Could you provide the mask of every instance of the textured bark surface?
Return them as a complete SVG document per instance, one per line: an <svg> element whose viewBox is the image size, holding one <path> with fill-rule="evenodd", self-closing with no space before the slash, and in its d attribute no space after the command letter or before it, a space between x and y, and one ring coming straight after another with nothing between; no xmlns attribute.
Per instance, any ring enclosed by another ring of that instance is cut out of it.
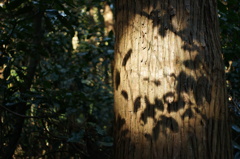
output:
<svg viewBox="0 0 240 159"><path fill-rule="evenodd" d="M226 94L224 74L224 66L222 61L219 38L216 7L216 0L203 1L201 0L129 0L116 0L116 26L115 30L116 34L115 59L114 73L115 127L115 159L217 159L232 159L232 154L231 149L228 117L226 101Z"/></svg>

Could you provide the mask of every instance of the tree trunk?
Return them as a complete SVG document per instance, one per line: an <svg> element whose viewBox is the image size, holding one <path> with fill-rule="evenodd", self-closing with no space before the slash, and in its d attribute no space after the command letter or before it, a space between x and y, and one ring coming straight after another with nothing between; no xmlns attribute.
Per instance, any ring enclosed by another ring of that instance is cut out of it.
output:
<svg viewBox="0 0 240 159"><path fill-rule="evenodd" d="M147 0L143 1L137 0L133 1L121 0L116 0L116 34L115 57L114 75L115 125L115 159L231 159L232 157L230 132L229 127L227 102L226 97L224 66L222 59L221 52L216 4L216 0L203 1L199 0Z"/></svg>

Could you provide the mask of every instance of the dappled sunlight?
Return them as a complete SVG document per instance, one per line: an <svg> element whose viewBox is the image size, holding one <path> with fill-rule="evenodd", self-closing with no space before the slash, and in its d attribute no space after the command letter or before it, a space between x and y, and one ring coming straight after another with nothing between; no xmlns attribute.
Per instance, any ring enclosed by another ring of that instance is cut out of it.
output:
<svg viewBox="0 0 240 159"><path fill-rule="evenodd" d="M137 5L130 3L129 10L124 12L124 7L127 7L127 2L119 2L117 10L118 11L116 28L119 32L116 39L115 58L115 71L114 75L115 85L115 115L127 120L124 127L128 132L128 136L131 140L131 144L141 143L142 147L137 150L147 154L142 148L152 147L156 144L162 148L164 153L170 158L175 154L185 153L185 158L196 158L196 153L200 156L209 156L208 149L215 151L214 146L217 142L208 135L213 131L212 124L226 120L226 116L219 113L222 111L226 113L226 100L219 95L224 92L224 84L224 79L220 79L224 73L222 66L223 65L218 44L218 39L212 35L212 29L216 26L207 23L214 21L207 14L201 11L213 5L210 3L200 9L198 8L201 2L196 0L190 8L188 3L183 4L175 2L156 1L155 5L152 0L148 3L144 1ZM211 31L206 31L206 26L212 26ZM215 141L211 144L207 145L211 140ZM153 153L155 157L161 155ZM115 136L122 138L121 134ZM215 19L216 13L212 13ZM212 157L219 155L214 153ZM178 158L184 158L183 155ZM213 43L217 40L217 44ZM223 123L224 127L228 127ZM127 154L132 152L124 152Z"/></svg>

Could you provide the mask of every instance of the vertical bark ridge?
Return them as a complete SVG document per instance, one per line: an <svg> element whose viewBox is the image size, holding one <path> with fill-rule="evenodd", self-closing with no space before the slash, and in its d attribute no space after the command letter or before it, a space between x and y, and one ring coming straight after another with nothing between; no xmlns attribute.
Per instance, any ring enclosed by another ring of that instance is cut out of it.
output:
<svg viewBox="0 0 240 159"><path fill-rule="evenodd" d="M158 0L150 0L146 1L140 0L132 1L118 0L116 28L115 71L115 81L118 77L120 82L115 82L115 106L116 122L119 126L115 139L116 147L115 147L117 159L127 158L131 159L160 158L171 158L188 159L197 158L201 159L222 158L230 158L231 154L229 146L226 154L222 148L222 144L229 145L229 133L225 130L229 128L227 121L227 116L226 99L222 98L227 92L222 86L224 83L223 63L221 61L219 39L215 32L217 26L216 1L170 0L156 1ZM228 136L223 138L222 134Z"/></svg>

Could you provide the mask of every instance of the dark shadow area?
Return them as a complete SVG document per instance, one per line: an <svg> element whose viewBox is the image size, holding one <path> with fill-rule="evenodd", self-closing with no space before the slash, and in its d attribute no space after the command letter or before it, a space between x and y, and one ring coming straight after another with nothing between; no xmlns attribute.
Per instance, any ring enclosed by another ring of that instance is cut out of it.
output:
<svg viewBox="0 0 240 159"><path fill-rule="evenodd" d="M163 111L164 109L162 101L156 97L153 104L152 103L151 104L149 100L145 95L144 101L145 99L146 107L142 113L141 116L141 118L140 118L144 123L145 124L147 123L147 119L150 118L154 117L156 114L156 110L158 110Z"/></svg>
<svg viewBox="0 0 240 159"><path fill-rule="evenodd" d="M152 133L154 137L153 136L154 140L157 140L159 136L160 132L162 132L166 137L167 135L167 128L171 130L171 131L176 133L177 132L179 131L179 127L177 122L174 118L170 117L167 117L163 115L161 115L158 120L156 124L153 129L153 133Z"/></svg>
<svg viewBox="0 0 240 159"><path fill-rule="evenodd" d="M122 118L119 114L116 122L117 128L117 130L121 130L123 126L124 126L126 122L124 118Z"/></svg>
<svg viewBox="0 0 240 159"><path fill-rule="evenodd" d="M138 96L134 101L134 112L136 113L140 107L141 105L141 96Z"/></svg>
<svg viewBox="0 0 240 159"><path fill-rule="evenodd" d="M130 49L124 57L122 62L122 66L126 66L127 63L130 58L132 53L132 49Z"/></svg>
<svg viewBox="0 0 240 159"><path fill-rule="evenodd" d="M123 155L130 152L128 151L134 151L135 147L135 146L134 142L133 144L129 135L130 130L127 128L125 128L125 126L126 122L124 118L123 119L119 113L116 122L115 120L115 125L117 125L116 130L115 128L115 133L116 135L114 136L118 138L115 138L115 143L117 142L121 144L115 144L115 153L120 156L125 156ZM120 148L125 147L125 145L128 145L128 149L122 149Z"/></svg>
<svg viewBox="0 0 240 159"><path fill-rule="evenodd" d="M161 85L161 81L159 80L155 80L151 81L156 85L154 86L158 86L157 87Z"/></svg>
<svg viewBox="0 0 240 159"><path fill-rule="evenodd" d="M151 80L147 77L146 77L142 79L145 80L143 81L152 82L156 87L157 85L157 87L161 85L161 81L158 79L159 80L155 79L150 81Z"/></svg>
<svg viewBox="0 0 240 159"><path fill-rule="evenodd" d="M194 92L196 103L197 101L197 105L203 105L204 103L204 97L209 104L211 101L211 86L208 79L206 77L202 76L200 77L199 77L196 84L197 84L195 94Z"/></svg>
<svg viewBox="0 0 240 159"><path fill-rule="evenodd" d="M155 9L150 12L150 14L147 13L143 11L139 13L141 15L151 20L152 20L152 27L160 27L158 28L159 34L163 37L167 36L166 35L166 31L169 30L174 33L182 39L185 43L182 47L182 49L189 51L196 51L200 52L201 51L201 47L205 47L206 45L204 40L203 37L203 35L201 39L196 39L196 37L200 37L201 32L197 32L194 30L189 30L189 28L188 27L182 28L176 28L176 26L174 26L172 21L173 17L177 22L178 17L176 17L176 9L170 4L168 4L168 9L166 10ZM192 26L194 22L190 20L190 16L188 22L189 27L191 24ZM194 44L194 41L198 41L200 45ZM192 34L196 34L196 36L194 35Z"/></svg>
<svg viewBox="0 0 240 159"><path fill-rule="evenodd" d="M201 68L200 67L201 62L202 63L201 57L198 55L196 55L194 59L195 60L186 60L183 62L184 66L192 70L197 69Z"/></svg>
<svg viewBox="0 0 240 159"><path fill-rule="evenodd" d="M212 102L211 101L211 88L212 90L209 80L204 76L202 76L198 77L197 81L190 75L185 74L187 73L181 72L179 75L178 79L177 77L178 82L177 89L178 92L185 92L189 93L189 91L193 91L193 92L197 105L203 105L204 100L205 98L208 103Z"/></svg>
<svg viewBox="0 0 240 159"><path fill-rule="evenodd" d="M128 95L126 91L124 89L123 91L122 89L121 94L124 98L126 100L128 100Z"/></svg>
<svg viewBox="0 0 240 159"><path fill-rule="evenodd" d="M171 104L174 102L175 98L175 96L173 92L170 92L166 93L163 97L164 103Z"/></svg>
<svg viewBox="0 0 240 159"><path fill-rule="evenodd" d="M196 107L193 108L198 115L200 115L203 120L203 121L207 121L207 116L205 114L201 113L201 111Z"/></svg>
<svg viewBox="0 0 240 159"><path fill-rule="evenodd" d="M141 100L143 100L146 105L144 109L141 113L140 119L144 125L147 124L149 118L152 118L155 124L152 130L152 134L146 133L144 135L147 140L153 140L151 139L157 140L162 132L167 137L167 131L171 131L176 134L179 130L179 126L177 122L173 117L164 115L160 115L159 117L156 117L156 113L159 111L164 112L164 109L166 109L169 114L173 112L174 113L178 112L180 109L185 110L181 116L182 120L185 118L196 118L197 115L202 118L202 124L206 123L208 119L200 110L196 105L201 106L206 102L211 103L211 88L209 80L205 76L200 76L196 81L193 76L189 75L182 71L177 77L175 74L168 75L173 79L176 84L176 92L169 92L163 95L162 98L155 97L154 101L155 102L151 103L148 96L143 97L139 96L134 99L133 106L133 112L137 113L142 105ZM187 60L182 63L187 67L192 69L200 67L198 63L191 60ZM186 94L192 93L193 91L194 99L197 103L193 104L194 101L191 101L189 97L188 98L183 96L184 92ZM121 94L125 100L128 100L128 92L122 89ZM146 77L142 79L150 83L150 78ZM121 135L125 136L129 131L124 130ZM122 125L126 122L124 122L119 119L120 125ZM160 84L160 80L153 80L151 81L158 81ZM166 104L167 108L164 108L164 104ZM155 86L157 87L160 85L156 84ZM199 58L197 56L196 60Z"/></svg>
<svg viewBox="0 0 240 159"><path fill-rule="evenodd" d="M181 115L182 119L183 119L187 117L189 118L193 118L194 117L194 113L192 109L190 108L186 109L186 110L182 116Z"/></svg>
<svg viewBox="0 0 240 159"><path fill-rule="evenodd" d="M164 112L164 109L166 109L169 114L173 112L174 113L178 112L180 109L185 110L181 116L182 120L186 118L196 118L196 116L202 117L202 124L206 123L207 119L206 115L204 115L196 105L201 106L206 102L211 103L211 86L209 81L205 76L200 76L196 81L193 76L189 75L182 71L177 76L173 73L169 75L172 79L176 86L176 92L168 92L161 97L162 98L155 97L153 103L151 103L148 96L143 97L139 95L139 96L134 99L133 106L133 112L137 113L142 105L143 99L146 106L141 113L140 119L144 125L147 124L149 118L152 118L155 124L152 130L152 134L145 133L144 135L146 139L150 140L152 139L157 140L162 132L167 137L167 131L171 131L175 133L179 132L179 126L177 122L173 117L164 115L160 115L159 117L156 117L156 113L159 111ZM186 67L193 70L200 67L199 56L196 56L195 60L187 60L183 62ZM159 79L154 79L150 81L149 76L142 79L148 82L153 82L156 87L160 87L161 83ZM183 93L187 94L191 93L192 91L196 102L195 106L190 98L184 97ZM117 130L120 130L125 123L125 120L118 118L118 126ZM120 74L117 70L116 75L116 88L118 88L120 84ZM126 90L122 90L121 94L125 100L129 100L129 95ZM121 136L125 137L129 133L129 129L121 131ZM129 59L130 55L126 55L125 62ZM164 104L166 104L167 108L164 108ZM131 54L132 52L127 53Z"/></svg>
<svg viewBox="0 0 240 159"><path fill-rule="evenodd" d="M190 91L194 90L195 85L196 87L196 82L194 78L195 77L193 77L190 75L188 75L184 72L180 72L180 73L177 78L177 92L185 92L189 93Z"/></svg>
<svg viewBox="0 0 240 159"><path fill-rule="evenodd" d="M120 84L121 79L120 78L120 73L117 69L115 76L115 86L117 91L118 89L118 88Z"/></svg>

